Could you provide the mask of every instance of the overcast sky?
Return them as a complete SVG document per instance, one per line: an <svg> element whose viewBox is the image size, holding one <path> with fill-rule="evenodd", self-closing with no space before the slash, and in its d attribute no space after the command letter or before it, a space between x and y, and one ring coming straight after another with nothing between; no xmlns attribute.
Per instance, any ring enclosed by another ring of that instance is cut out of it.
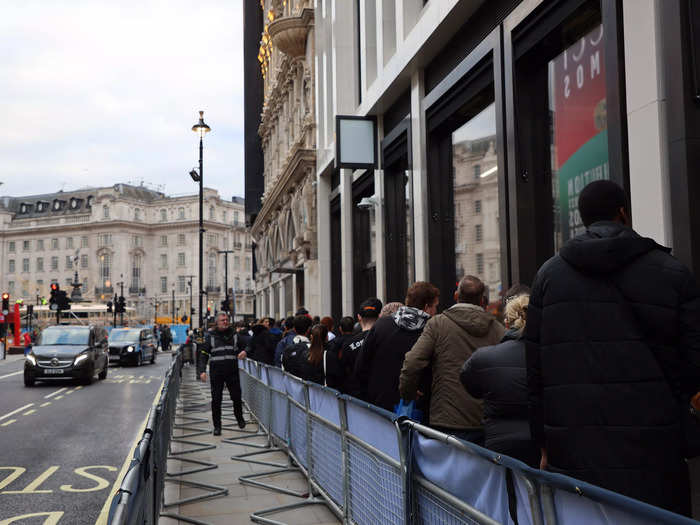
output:
<svg viewBox="0 0 700 525"><path fill-rule="evenodd" d="M160 185L167 194L197 193L197 187L187 174L198 162L198 139L191 130L201 108L212 131L205 139L204 154L205 186L217 189L224 198L243 194L242 0L109 0L25 0L14 2L3 0L0 21L0 178L0 195L23 195L126 182Z"/></svg>

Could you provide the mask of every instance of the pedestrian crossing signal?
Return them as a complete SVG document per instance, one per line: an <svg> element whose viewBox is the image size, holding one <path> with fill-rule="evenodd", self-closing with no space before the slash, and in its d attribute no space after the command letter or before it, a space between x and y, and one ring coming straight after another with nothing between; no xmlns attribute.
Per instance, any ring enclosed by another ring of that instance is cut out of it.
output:
<svg viewBox="0 0 700 525"><path fill-rule="evenodd" d="M5 292L2 295L2 314L6 316L9 312L9 293Z"/></svg>

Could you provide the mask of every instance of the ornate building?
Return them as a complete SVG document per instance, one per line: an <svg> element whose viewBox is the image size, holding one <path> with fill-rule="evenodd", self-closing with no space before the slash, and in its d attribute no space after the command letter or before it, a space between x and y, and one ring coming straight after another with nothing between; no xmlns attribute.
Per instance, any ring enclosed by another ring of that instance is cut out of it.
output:
<svg viewBox="0 0 700 525"><path fill-rule="evenodd" d="M128 306L136 308L137 314L145 319L153 318L158 303L158 317L183 317L190 308L190 281L195 309L198 295L198 195L169 196L142 186L115 184L114 186L19 197L0 197L0 257L3 267L0 273L0 290L9 292L13 298L33 303L40 297L49 295L49 285L54 281L69 292L77 269L84 299L105 303L123 290ZM228 287L235 292L237 318L253 314L252 251L250 238L245 230L243 199L235 197L231 200L222 199L216 190L204 188L204 225L206 229L204 251L204 284L207 294L207 304L214 313L225 296L225 258L219 251L232 250L228 255Z"/></svg>
<svg viewBox="0 0 700 525"><path fill-rule="evenodd" d="M256 243L256 276L257 314L279 318L288 315L303 305L314 311L318 306L317 278L318 264L316 237L315 142L313 1L309 0L261 0L264 24L258 56L264 89L264 98L259 128L264 162L263 174L264 186L260 209L251 227L251 234Z"/></svg>

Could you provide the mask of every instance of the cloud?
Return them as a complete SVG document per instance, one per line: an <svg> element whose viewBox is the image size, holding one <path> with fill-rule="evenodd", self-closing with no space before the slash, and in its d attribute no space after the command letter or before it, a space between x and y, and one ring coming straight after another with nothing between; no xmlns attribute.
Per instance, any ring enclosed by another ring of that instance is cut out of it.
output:
<svg viewBox="0 0 700 525"><path fill-rule="evenodd" d="M243 194L243 159L242 14L241 1L205 0L196 3L180 1L94 1L48 2L44 0L26 0L4 6L0 24L0 119L5 125L0 128L0 177L2 194L17 195L140 180L156 185L164 185L167 193L197 192L187 173L198 161L198 139L191 130L201 108L212 131L205 139L205 185L218 189L224 198Z"/></svg>

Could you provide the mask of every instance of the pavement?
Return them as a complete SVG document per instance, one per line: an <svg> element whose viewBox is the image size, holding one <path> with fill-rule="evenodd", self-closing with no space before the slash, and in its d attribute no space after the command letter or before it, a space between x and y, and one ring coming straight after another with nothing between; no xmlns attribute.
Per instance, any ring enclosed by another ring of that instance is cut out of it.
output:
<svg viewBox="0 0 700 525"><path fill-rule="evenodd" d="M239 476L272 470L274 467L230 460L231 456L262 450L253 447L230 443L225 440L245 435L237 430L230 400L224 403L224 427L222 436L212 436L209 385L196 381L193 367L184 367L183 380L171 446L171 456L213 463L216 468L192 474L171 477L165 488L165 506L163 513L176 514L211 525L231 525L251 523L250 514L262 509L300 502L302 498L275 492L269 489L241 484L238 480ZM336 525L342 522L324 505L311 505L268 517L290 524ZM304 477L298 471L269 476L259 480L305 493L308 488ZM189 486L176 479L217 486L228 493L179 505L167 505L172 502L197 496L203 496L216 490ZM278 451L255 456L254 459L283 463L287 462L287 454ZM194 466L171 458L168 462L168 474L174 474ZM173 525L186 522L172 518L161 517L159 525ZM266 444L266 438L260 436L244 440L250 443ZM257 429L256 424L251 422L245 427L248 431ZM184 451L204 449L189 453Z"/></svg>
<svg viewBox="0 0 700 525"><path fill-rule="evenodd" d="M133 446L140 437L150 409L160 390L165 372L171 361L170 353L159 353L155 364L138 367L109 367L107 379L86 386L70 381L39 383L30 389L23 385L24 355L10 355L0 362L0 523L49 523L61 525L106 523L106 509L117 484L121 479L119 475L129 458Z"/></svg>

